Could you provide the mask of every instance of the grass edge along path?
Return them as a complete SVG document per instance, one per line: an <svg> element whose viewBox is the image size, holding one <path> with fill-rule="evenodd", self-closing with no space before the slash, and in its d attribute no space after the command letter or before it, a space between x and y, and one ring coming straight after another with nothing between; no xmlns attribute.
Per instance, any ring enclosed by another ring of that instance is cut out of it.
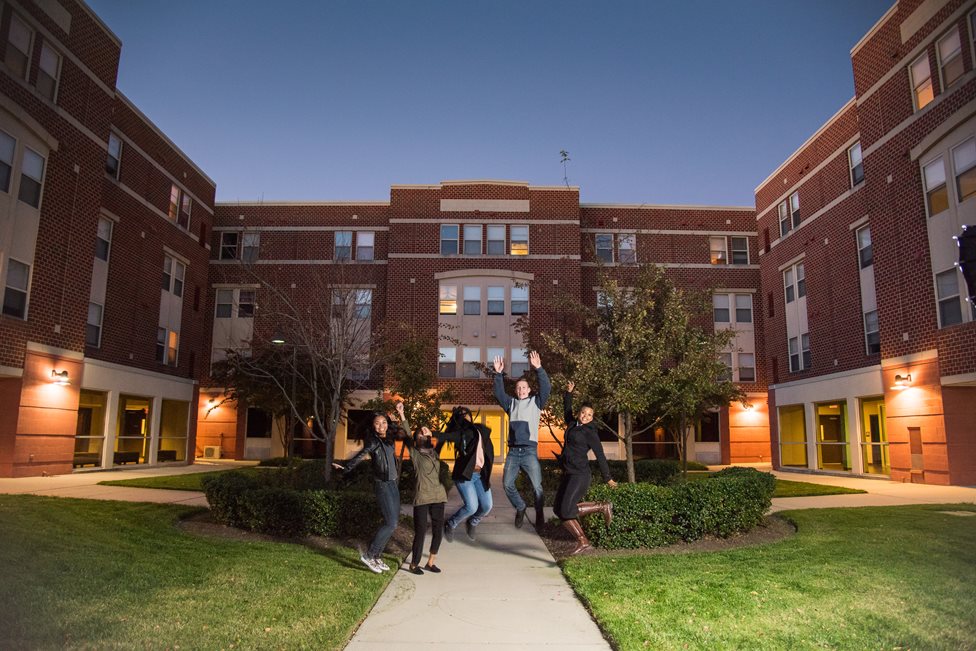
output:
<svg viewBox="0 0 976 651"><path fill-rule="evenodd" d="M565 576L616 649L713 649L718 648L789 649L957 649L972 648L976 633L976 518L944 513L950 511L976 513L976 504L796 510L779 514L796 524L798 534L778 543L711 553L602 556L572 559L562 563Z"/></svg>
<svg viewBox="0 0 976 651"><path fill-rule="evenodd" d="M176 526L179 519L200 511L194 508L166 505L0 494L0 564L5 574L0 597L0 648L226 648L342 649L376 602L390 580L391 574L376 575L362 568L356 551L347 547L315 549L299 544L272 542L246 542L191 535Z"/></svg>

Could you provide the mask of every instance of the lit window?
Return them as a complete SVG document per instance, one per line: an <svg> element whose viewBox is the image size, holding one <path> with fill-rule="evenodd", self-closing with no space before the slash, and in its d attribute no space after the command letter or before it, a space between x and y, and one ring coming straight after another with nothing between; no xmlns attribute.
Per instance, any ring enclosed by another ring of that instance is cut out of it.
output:
<svg viewBox="0 0 976 651"><path fill-rule="evenodd" d="M120 165L122 149L122 141L113 133L109 133L108 150L106 162L106 172L113 178L118 179L120 175Z"/></svg>
<svg viewBox="0 0 976 651"><path fill-rule="evenodd" d="M260 242L260 233L242 233L242 239L241 258L244 263L252 263L256 262L259 256Z"/></svg>
<svg viewBox="0 0 976 651"><path fill-rule="evenodd" d="M100 347L100 342L101 328L102 324L103 308L101 305L94 303L89 303L86 330L86 345L93 347Z"/></svg>
<svg viewBox="0 0 976 651"><path fill-rule="evenodd" d="M743 237L731 236L731 264L749 264L748 237Z"/></svg>
<svg viewBox="0 0 976 651"><path fill-rule="evenodd" d="M963 322L959 291L958 276L955 267L936 275L936 282L940 327L945 327L961 323Z"/></svg>
<svg viewBox="0 0 976 651"><path fill-rule="evenodd" d="M40 202L42 182L44 170L44 158L29 148L25 148L22 165L22 173L18 197L20 201L37 208Z"/></svg>
<svg viewBox="0 0 976 651"><path fill-rule="evenodd" d="M505 243L506 229L505 225L487 225L487 255L505 255Z"/></svg>
<svg viewBox="0 0 976 651"><path fill-rule="evenodd" d="M928 57L928 53L924 53L921 57L911 64L910 69L910 74L913 91L914 101L916 110L922 109L934 99L934 91L931 78L931 74Z"/></svg>
<svg viewBox="0 0 976 651"><path fill-rule="evenodd" d="M171 330L168 333L168 342L167 349L166 364L172 366L176 366L178 362L178 355L179 333Z"/></svg>
<svg viewBox="0 0 976 651"><path fill-rule="evenodd" d="M864 179L863 163L861 146L860 142L856 142L848 151L851 187L853 187L861 183Z"/></svg>
<svg viewBox="0 0 976 651"><path fill-rule="evenodd" d="M481 294L479 286L465 286L463 290L463 315L480 315L481 302L480 297Z"/></svg>
<svg viewBox="0 0 976 651"><path fill-rule="evenodd" d="M113 222L105 217L100 217L98 222L95 252L95 257L107 262L109 258L113 226Z"/></svg>
<svg viewBox="0 0 976 651"><path fill-rule="evenodd" d="M782 201L778 207L778 215L780 227L780 236L783 237L791 231L791 226L788 212L787 201Z"/></svg>
<svg viewBox="0 0 976 651"><path fill-rule="evenodd" d="M864 323L867 355L876 354L880 352L880 340L878 314L876 310L864 314Z"/></svg>
<svg viewBox="0 0 976 651"><path fill-rule="evenodd" d="M729 295L725 294L715 294L713 297L713 309L714 321L717 323L730 323L730 302Z"/></svg>
<svg viewBox="0 0 976 651"><path fill-rule="evenodd" d="M529 228L526 224L521 226L511 226L511 255L527 255L529 251Z"/></svg>
<svg viewBox="0 0 976 651"><path fill-rule="evenodd" d="M46 42L42 44L40 56L38 73L36 81L36 87L40 94L53 102L57 94L59 75L61 64L61 57Z"/></svg>
<svg viewBox="0 0 976 651"><path fill-rule="evenodd" d="M937 50L942 80L943 88L948 88L961 78L964 73L963 57L961 55L961 44L958 30L954 29L938 42Z"/></svg>
<svg viewBox="0 0 976 651"><path fill-rule="evenodd" d="M254 290L245 290L243 289L239 291L238 309L237 314L238 318L253 318L255 306L255 294Z"/></svg>
<svg viewBox="0 0 976 651"><path fill-rule="evenodd" d="M871 236L869 227L865 226L856 231L857 244L858 248L859 266L861 270L873 264L873 256Z"/></svg>
<svg viewBox="0 0 976 651"><path fill-rule="evenodd" d="M15 76L21 79L26 79L29 66L31 46L33 31L15 14L11 14L11 20L5 57L5 63Z"/></svg>
<svg viewBox="0 0 976 651"><path fill-rule="evenodd" d="M215 318L229 318L232 316L233 296L233 290L227 289L218 289L216 293L216 305Z"/></svg>
<svg viewBox="0 0 976 651"><path fill-rule="evenodd" d="M505 288L498 286L489 286L487 289L487 315L505 315Z"/></svg>
<svg viewBox="0 0 976 651"><path fill-rule="evenodd" d="M456 348L452 347L439 348L438 376L442 378L452 378L456 377Z"/></svg>
<svg viewBox="0 0 976 651"><path fill-rule="evenodd" d="M4 132L0 131L0 192L9 192L16 141L10 136Z"/></svg>
<svg viewBox="0 0 976 651"><path fill-rule="evenodd" d="M440 255L457 255L458 251L458 241L459 231L457 225L451 225L445 224L440 226Z"/></svg>
<svg viewBox="0 0 976 651"><path fill-rule="evenodd" d="M726 237L722 236L718 237L709 237L710 253L710 261L712 265L728 264L726 245L727 247Z"/></svg>
<svg viewBox="0 0 976 651"><path fill-rule="evenodd" d="M176 222L178 215L180 203L180 189L175 184L171 184L171 192L167 214L169 219L174 222Z"/></svg>
<svg viewBox="0 0 976 651"><path fill-rule="evenodd" d="M482 225L478 224L467 224L463 226L463 251L465 255L482 255Z"/></svg>
<svg viewBox="0 0 976 651"><path fill-rule="evenodd" d="M529 369L529 365L526 351L522 349L511 349L511 365L509 376L513 378L518 378L526 374Z"/></svg>
<svg viewBox="0 0 976 651"><path fill-rule="evenodd" d="M464 347L462 350L462 373L464 378L481 378L481 373L477 365L481 363L480 348Z"/></svg>
<svg viewBox="0 0 976 651"><path fill-rule="evenodd" d="M352 247L352 231L336 231L334 235L334 261L347 261L351 259Z"/></svg>
<svg viewBox="0 0 976 651"><path fill-rule="evenodd" d="M357 260L366 261L370 261L374 260L375 246L375 232L360 231L356 235L356 254Z"/></svg>
<svg viewBox="0 0 976 651"><path fill-rule="evenodd" d="M523 315L528 314L529 306L529 293L528 286L512 286L511 291L511 315Z"/></svg>
<svg viewBox="0 0 976 651"><path fill-rule="evenodd" d="M752 314L752 296L748 294L735 294L736 322L739 323L751 323L753 319Z"/></svg>
<svg viewBox="0 0 976 651"><path fill-rule="evenodd" d="M613 249L613 235L608 233L599 233L595 235L595 250L597 259L608 264L614 262Z"/></svg>
<svg viewBox="0 0 976 651"><path fill-rule="evenodd" d="M441 285L439 291L439 314L444 315L457 315L457 287L453 285Z"/></svg>
<svg viewBox="0 0 976 651"><path fill-rule="evenodd" d="M754 382L756 378L755 371L755 355L751 353L738 353L738 380L741 382Z"/></svg>
<svg viewBox="0 0 976 651"><path fill-rule="evenodd" d="M956 147L952 152L955 171L956 185L958 200L961 203L976 193L976 140L971 139Z"/></svg>
<svg viewBox="0 0 976 651"><path fill-rule="evenodd" d="M239 233L235 232L223 232L221 235L221 241L219 255L219 259L224 260L232 260L237 258L238 253Z"/></svg>
<svg viewBox="0 0 976 651"><path fill-rule="evenodd" d="M627 234L618 234L618 251L620 264L631 264L636 263L636 234L631 233Z"/></svg>
<svg viewBox="0 0 976 651"><path fill-rule="evenodd" d="M26 313L28 294L28 287L30 272L30 266L8 257L6 283L3 300L2 314L26 320Z"/></svg>
<svg viewBox="0 0 976 651"><path fill-rule="evenodd" d="M947 190L944 164L943 159L940 157L935 160L927 164L923 168L924 185L925 189L927 205L930 217L940 213L948 208L948 194Z"/></svg>
<svg viewBox="0 0 976 651"><path fill-rule="evenodd" d="M797 191L789 196L790 211L792 220L792 226L794 229L798 227L801 221L799 196Z"/></svg>

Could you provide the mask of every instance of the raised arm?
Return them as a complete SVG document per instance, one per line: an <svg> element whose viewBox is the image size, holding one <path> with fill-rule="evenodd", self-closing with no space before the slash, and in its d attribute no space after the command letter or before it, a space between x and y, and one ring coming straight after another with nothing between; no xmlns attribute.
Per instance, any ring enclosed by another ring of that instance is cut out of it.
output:
<svg viewBox="0 0 976 651"><path fill-rule="evenodd" d="M400 426L405 430L405 438L412 442L412 428L408 419L405 413L404 403L401 401L397 401L395 408L400 420Z"/></svg>
<svg viewBox="0 0 976 651"><path fill-rule="evenodd" d="M495 372L493 378L493 390L496 401L507 414L509 412L513 398L506 393L504 387L504 363L503 358L495 356L493 364Z"/></svg>
<svg viewBox="0 0 976 651"><path fill-rule="evenodd" d="M572 393L575 387L574 382L569 382L563 397L564 417L564 421L567 427L571 427L574 420L575 420L572 408L573 399L572 397Z"/></svg>
<svg viewBox="0 0 976 651"><path fill-rule="evenodd" d="M536 371L539 384L539 393L537 397L537 403L540 409L545 409L545 407L551 392L551 383L546 371L542 368L540 355L536 351L532 351L529 356L530 363Z"/></svg>

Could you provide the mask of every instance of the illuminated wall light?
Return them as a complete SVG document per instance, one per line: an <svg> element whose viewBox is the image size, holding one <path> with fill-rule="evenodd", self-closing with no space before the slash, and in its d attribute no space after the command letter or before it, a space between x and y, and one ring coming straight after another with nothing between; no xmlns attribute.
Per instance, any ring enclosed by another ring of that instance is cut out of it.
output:
<svg viewBox="0 0 976 651"><path fill-rule="evenodd" d="M52 370L51 375L52 381L59 385L64 386L70 385L69 374L67 370L58 371L56 370Z"/></svg>
<svg viewBox="0 0 976 651"><path fill-rule="evenodd" d="M900 390L906 389L910 387L912 379L910 374L900 375L902 374L896 374L894 381L894 385L893 389Z"/></svg>

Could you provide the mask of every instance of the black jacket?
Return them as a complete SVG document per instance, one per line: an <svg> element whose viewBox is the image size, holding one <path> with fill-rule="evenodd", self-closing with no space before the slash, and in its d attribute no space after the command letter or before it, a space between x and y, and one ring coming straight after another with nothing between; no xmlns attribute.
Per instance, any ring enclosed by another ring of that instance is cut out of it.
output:
<svg viewBox="0 0 976 651"><path fill-rule="evenodd" d="M567 391L564 395L564 417L567 427L564 437L564 446L562 455L564 471L568 474L582 474L590 472L588 456L588 451L593 450L605 482L611 478L608 464L598 434L595 422L582 424L574 417L572 409L572 395Z"/></svg>
<svg viewBox="0 0 976 651"><path fill-rule="evenodd" d="M459 429L446 431L438 435L438 444L436 449L439 454L441 447L447 442L453 443L455 447L455 462L452 474L453 481L469 481L473 476L476 460L478 436L480 433L484 457L484 464L480 472L482 484L487 491L490 487L491 474L494 458L493 444L490 437L490 429L481 423L467 423Z"/></svg>
<svg viewBox="0 0 976 651"><path fill-rule="evenodd" d="M350 471L364 460L365 455L369 454L372 464L374 478L381 481L396 481L398 477L395 448L394 442L378 435L371 430L367 436L362 449L351 458L342 464L346 472Z"/></svg>

